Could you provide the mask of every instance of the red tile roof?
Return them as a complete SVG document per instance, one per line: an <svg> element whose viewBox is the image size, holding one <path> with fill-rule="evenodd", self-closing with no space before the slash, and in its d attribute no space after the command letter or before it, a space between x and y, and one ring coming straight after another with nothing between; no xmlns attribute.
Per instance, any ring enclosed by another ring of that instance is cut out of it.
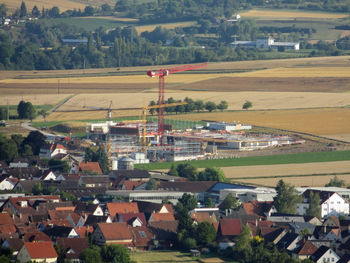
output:
<svg viewBox="0 0 350 263"><path fill-rule="evenodd" d="M173 214L169 213L152 213L150 218L149 221L175 221L175 218Z"/></svg>
<svg viewBox="0 0 350 263"><path fill-rule="evenodd" d="M0 214L0 225L13 224L14 224L14 223L9 213L3 213L5 212L1 213Z"/></svg>
<svg viewBox="0 0 350 263"><path fill-rule="evenodd" d="M123 185L123 190L134 190L134 188L139 186L144 183L146 182L144 181L131 181L128 180L124 181L122 185Z"/></svg>
<svg viewBox="0 0 350 263"><path fill-rule="evenodd" d="M268 210L270 210L273 204L272 205L272 201L261 202L254 200L253 201L242 203L242 206L247 215L254 215L262 217L265 217L264 212L268 212Z"/></svg>
<svg viewBox="0 0 350 263"><path fill-rule="evenodd" d="M79 236L80 237L82 238L87 236L87 233L91 233L93 232L93 228L90 226L82 226L80 227L75 227L74 229L75 231Z"/></svg>
<svg viewBox="0 0 350 263"><path fill-rule="evenodd" d="M32 260L35 259L55 258L59 257L58 256L55 250L51 241L49 242L44 241L42 242L25 242L24 244Z"/></svg>
<svg viewBox="0 0 350 263"><path fill-rule="evenodd" d="M6 225L0 225L0 234L12 234L16 233L16 228L14 224L8 224Z"/></svg>
<svg viewBox="0 0 350 263"><path fill-rule="evenodd" d="M112 218L114 218L116 214L133 213L139 213L139 209L137 203L122 202L120 203L107 203L107 207L110 214Z"/></svg>
<svg viewBox="0 0 350 263"><path fill-rule="evenodd" d="M72 213L71 211L67 210L49 210L48 212L51 220L63 220L67 219L68 215Z"/></svg>
<svg viewBox="0 0 350 263"><path fill-rule="evenodd" d="M311 241L307 240L304 244L303 243L299 249L298 248L297 254L300 255L311 255L315 253L318 248L318 247L315 246Z"/></svg>
<svg viewBox="0 0 350 263"><path fill-rule="evenodd" d="M145 226L140 226L142 227L130 227L131 232L133 236L133 243L135 247L141 248L145 248L151 245L152 245L153 234L150 230L150 229Z"/></svg>
<svg viewBox="0 0 350 263"><path fill-rule="evenodd" d="M84 172L85 171L89 171L93 173L98 173L96 174L102 175L102 171L100 167L98 162L82 162L79 164L80 170Z"/></svg>
<svg viewBox="0 0 350 263"><path fill-rule="evenodd" d="M31 233L27 233L23 236L23 240L26 242L32 242L43 241L47 241L51 242L51 240L49 236L42 232L29 232Z"/></svg>
<svg viewBox="0 0 350 263"><path fill-rule="evenodd" d="M234 219L224 218L226 219L221 219L219 223L219 227L221 231L221 235L226 236L237 236L241 233L242 225L240 220L238 219Z"/></svg>
<svg viewBox="0 0 350 263"><path fill-rule="evenodd" d="M125 223L99 223L97 227L100 228L100 229L103 234L106 241L118 241L122 242L125 240L132 240L132 235L128 227ZM129 242L125 242L123 243L127 243Z"/></svg>
<svg viewBox="0 0 350 263"><path fill-rule="evenodd" d="M74 259L79 259L79 255L86 249L89 247L88 240L87 238L57 238L56 242L59 247L63 249L66 253L66 258L71 260Z"/></svg>
<svg viewBox="0 0 350 263"><path fill-rule="evenodd" d="M118 220L119 222L123 222L128 224L131 225L133 221L137 218L141 221L144 226L146 225L146 221L144 213L126 213L122 214L118 214Z"/></svg>

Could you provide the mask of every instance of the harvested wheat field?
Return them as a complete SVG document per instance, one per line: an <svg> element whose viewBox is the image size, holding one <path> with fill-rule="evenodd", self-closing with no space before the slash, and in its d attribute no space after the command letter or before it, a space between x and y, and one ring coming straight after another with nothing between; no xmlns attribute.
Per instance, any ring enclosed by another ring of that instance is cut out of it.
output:
<svg viewBox="0 0 350 263"><path fill-rule="evenodd" d="M233 180L238 180L242 178L247 179L257 177L279 176L302 175L322 174L331 173L350 173L350 161L337 161L335 162L323 162L313 163L291 164L264 165L248 166L224 167L220 168L224 171L226 177ZM350 176L349 178L349 185L350 183Z"/></svg>
<svg viewBox="0 0 350 263"><path fill-rule="evenodd" d="M183 27L188 27L192 26L197 25L197 22L195 21L188 21L184 22L168 23L157 24L140 26L135 26L136 30L139 34L146 31L152 31L157 27L161 26L163 28L170 29L174 29L178 27L185 28Z"/></svg>
<svg viewBox="0 0 350 263"><path fill-rule="evenodd" d="M307 105L308 108L328 107L340 107L350 105L350 93L326 93L304 92L203 92L187 91L177 92L169 91L165 93L167 99L171 97L177 100L184 100L186 96L195 100L199 99L205 101L211 101L218 103L223 100L228 101L228 110L240 110L243 103L247 100L254 102L254 109L258 110L263 109L288 109L303 108ZM99 94L79 94L72 98L59 109L60 111L81 110L93 107L99 107L106 108L112 100L112 108L131 108L147 106L151 100L157 101L158 92L146 92L137 94L133 93Z"/></svg>
<svg viewBox="0 0 350 263"><path fill-rule="evenodd" d="M106 16L87 16L83 17L79 17L77 18L84 19L100 19L116 21L127 22L138 22L139 20L139 19L123 17Z"/></svg>
<svg viewBox="0 0 350 263"><path fill-rule="evenodd" d="M326 134L330 135L335 134L350 134L350 108L326 108L322 109L310 109L288 110L255 111L226 112L220 113L221 112L197 114L189 114L178 116L174 116L168 117L174 119L182 119L198 121L199 120L224 121L230 122L235 121L240 121L240 122L254 125L301 132L318 135L322 135Z"/></svg>
<svg viewBox="0 0 350 263"><path fill-rule="evenodd" d="M7 101L10 105L16 105L22 100L27 102L31 102L34 105L43 105L45 104L50 105L54 105L58 103L69 96L71 95L69 94L47 94L49 95L41 94L32 94L34 95L24 93L23 95L1 95L0 98L0 105L7 105Z"/></svg>
<svg viewBox="0 0 350 263"><path fill-rule="evenodd" d="M300 18L319 19L335 19L344 18L348 16L350 16L346 13L339 13L317 12L307 12L296 10L295 11L289 10L265 10L259 9L261 10L254 9L256 10L248 10L250 11L239 13L243 17L253 17L263 19L277 19L281 20L292 19Z"/></svg>
<svg viewBox="0 0 350 263"><path fill-rule="evenodd" d="M74 9L79 9L84 10L84 9L86 5L75 1L67 0L54 1L50 0L26 0L25 3L28 10L32 10L35 4L41 12L43 7L46 9L50 9L55 6L59 7L60 11L65 11L69 9L73 10ZM2 0L1 3L5 3L8 8L10 12L12 12L19 8L22 2L22 0Z"/></svg>
<svg viewBox="0 0 350 263"><path fill-rule="evenodd" d="M304 186L308 186L321 187L326 185L333 177L334 179L334 175L323 175L321 176L302 176L292 177L274 178L252 179L251 180L243 179L235 180L235 182L259 185L263 186L274 187L276 186L279 180L283 179L284 182L289 183L297 187ZM346 185L350 185L350 171L348 174L344 174L338 175L337 176L339 179L344 180Z"/></svg>

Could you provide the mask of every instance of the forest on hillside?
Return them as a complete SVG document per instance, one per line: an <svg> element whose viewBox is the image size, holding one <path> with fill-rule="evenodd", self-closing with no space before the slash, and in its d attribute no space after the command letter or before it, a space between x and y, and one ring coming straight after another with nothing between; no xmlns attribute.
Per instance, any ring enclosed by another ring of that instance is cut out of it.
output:
<svg viewBox="0 0 350 263"><path fill-rule="evenodd" d="M73 69L107 67L116 67L192 63L208 61L220 61L251 60L283 57L285 50L271 51L264 51L253 48L239 48L233 49L230 44L238 35L240 40L254 40L260 37L267 37L272 33L277 36L279 41L288 41L301 42L301 49L307 49L302 56L342 55L344 51L349 49L350 43L350 37L344 37L338 40L336 44L320 41L315 44L311 44L307 41L317 30L311 27L299 27L287 24L283 27L265 26L258 25L256 21L247 19L234 23L226 21L240 10L256 7L274 7L278 6L300 8L307 3L312 3L322 10L329 4L332 11L346 11L348 7L346 0L320 1L300 1L296 0L274 1L246 0L237 1L233 0L184 0L178 1L162 0L146 2L123 0L118 0L114 7L105 4L98 8L88 6L83 10L68 10L61 13L58 7L40 10L36 6L31 10L27 10L25 2L12 14L8 14L5 3L0 5L0 17L10 17L25 22L10 26L0 28L0 69L28 70L35 69L39 70L48 69ZM87 16L112 15L117 13L122 16L139 18L138 24L117 25L114 29L107 30L103 26L93 30L88 30L75 26L72 19L77 16ZM158 26L153 30L138 34L134 26L150 23L154 21L183 21L188 19L195 20L196 24L192 26L182 28L168 29ZM64 43L63 39L73 39L79 42L74 46ZM59 19L70 22L50 23ZM290 56L300 56L295 53ZM307 6L311 9L317 7Z"/></svg>

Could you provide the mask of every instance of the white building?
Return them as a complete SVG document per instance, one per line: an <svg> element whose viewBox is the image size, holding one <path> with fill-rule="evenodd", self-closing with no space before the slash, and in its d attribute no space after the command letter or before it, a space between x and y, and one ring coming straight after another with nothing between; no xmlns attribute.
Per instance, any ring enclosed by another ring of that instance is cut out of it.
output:
<svg viewBox="0 0 350 263"><path fill-rule="evenodd" d="M310 196L311 192L318 193L320 197L321 215L322 218L327 217L333 215L349 215L349 202L337 193L329 191L322 191L312 190L308 189L302 194L304 199L302 203L297 204L297 214L302 215L306 215L306 212L309 207L310 201Z"/></svg>
<svg viewBox="0 0 350 263"><path fill-rule="evenodd" d="M265 39L258 39L255 41L235 41L231 43L231 47L235 48L239 46L244 47L252 47L262 49L282 48L288 49L299 50L300 48L300 43L298 42L275 42L273 38L269 37Z"/></svg>
<svg viewBox="0 0 350 263"><path fill-rule="evenodd" d="M239 123L235 123L219 122L211 122L206 124L207 128L211 130L215 130L230 131L244 130L248 130L252 129L252 126Z"/></svg>

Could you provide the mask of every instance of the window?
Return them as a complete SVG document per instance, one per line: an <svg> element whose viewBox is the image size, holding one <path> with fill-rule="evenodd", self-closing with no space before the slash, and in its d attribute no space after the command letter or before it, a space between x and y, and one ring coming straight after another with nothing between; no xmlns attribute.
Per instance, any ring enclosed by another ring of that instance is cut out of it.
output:
<svg viewBox="0 0 350 263"><path fill-rule="evenodd" d="M143 231L139 231L140 237L142 238L146 238L147 237L145 232Z"/></svg>
<svg viewBox="0 0 350 263"><path fill-rule="evenodd" d="M342 202L338 201L337 204L340 204Z"/></svg>
<svg viewBox="0 0 350 263"><path fill-rule="evenodd" d="M334 201L332 201L331 204L334 204Z"/></svg>

